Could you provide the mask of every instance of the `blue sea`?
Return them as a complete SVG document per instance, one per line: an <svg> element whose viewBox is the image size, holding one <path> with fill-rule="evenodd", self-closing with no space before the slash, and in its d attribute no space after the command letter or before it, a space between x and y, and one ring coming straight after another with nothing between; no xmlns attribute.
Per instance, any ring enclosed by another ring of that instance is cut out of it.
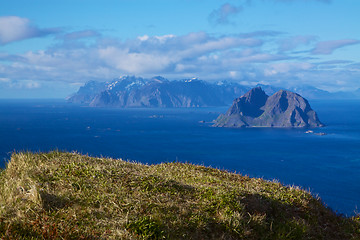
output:
<svg viewBox="0 0 360 240"><path fill-rule="evenodd" d="M271 180L275 179L287 185L298 185L321 197L325 204L340 214L354 215L360 205L360 101L310 101L311 105L318 113L320 120L328 126L313 131L328 134L323 136L305 133L306 129L271 129L265 128L243 129L213 128L210 122L220 114L226 111L227 107L218 108L174 109L130 109L96 108L69 104L62 100L0 100L0 166L4 167L13 151L49 151L54 149L78 152L91 155L127 159L149 164L174 161L189 162L224 169L253 177L260 177Z"/></svg>

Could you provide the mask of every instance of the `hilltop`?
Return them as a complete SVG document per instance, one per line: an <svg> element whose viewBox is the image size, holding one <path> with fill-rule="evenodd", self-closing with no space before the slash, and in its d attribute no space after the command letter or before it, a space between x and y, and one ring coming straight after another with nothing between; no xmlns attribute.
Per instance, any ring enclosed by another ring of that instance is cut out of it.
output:
<svg viewBox="0 0 360 240"><path fill-rule="evenodd" d="M139 163L103 158L95 158L74 153L56 152L46 153L14 153L5 170L0 172L0 239L175 239L360 239L360 217L347 218L337 215L323 205L319 199L313 197L310 193L295 187L284 186L277 182L266 181L212 168L179 162L145 165Z"/></svg>
<svg viewBox="0 0 360 240"><path fill-rule="evenodd" d="M231 127L235 128L248 127L320 127L324 126L320 121L315 111L311 107L308 101L297 93L285 90L280 90L269 97L262 89L260 86L252 89L242 96L234 100L232 105L225 114L221 114L215 121L214 127Z"/></svg>

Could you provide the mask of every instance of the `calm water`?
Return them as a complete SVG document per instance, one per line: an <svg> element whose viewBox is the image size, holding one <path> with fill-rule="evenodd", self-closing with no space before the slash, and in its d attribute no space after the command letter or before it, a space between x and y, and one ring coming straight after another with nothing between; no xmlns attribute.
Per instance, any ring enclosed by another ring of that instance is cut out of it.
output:
<svg viewBox="0 0 360 240"><path fill-rule="evenodd" d="M225 112L226 108L176 109L112 109L92 108L70 105L63 101L17 100L0 100L0 160L0 166L4 168L4 162L10 158L11 152L20 150L45 151L56 149L86 153L93 156L105 156L135 160L146 163L158 163L166 161L186 161L238 172L254 177L263 177L267 179L277 179L282 183L299 185L319 195L327 205L340 213L352 215L360 202L360 101L312 101L312 107L317 111L320 119L328 126L315 131L327 132L327 136L319 136L312 134L306 134L304 129L239 129L211 128L209 123L199 123L200 119L210 123L221 112Z"/></svg>

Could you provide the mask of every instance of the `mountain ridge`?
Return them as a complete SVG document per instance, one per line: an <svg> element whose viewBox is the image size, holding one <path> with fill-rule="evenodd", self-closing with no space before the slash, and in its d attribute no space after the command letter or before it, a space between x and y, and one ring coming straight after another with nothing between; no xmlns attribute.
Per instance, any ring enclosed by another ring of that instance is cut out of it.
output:
<svg viewBox="0 0 360 240"><path fill-rule="evenodd" d="M129 107L197 107L224 106L229 104L235 96L246 92L248 88L238 84L231 84L227 83L221 84L213 84L195 78L189 79L170 81L160 76L154 77L148 80L131 76L126 76L111 82L99 83L96 84L92 82L88 83L81 87L77 93L67 99L69 102L87 104L93 107L102 107L106 106L126 108Z"/></svg>

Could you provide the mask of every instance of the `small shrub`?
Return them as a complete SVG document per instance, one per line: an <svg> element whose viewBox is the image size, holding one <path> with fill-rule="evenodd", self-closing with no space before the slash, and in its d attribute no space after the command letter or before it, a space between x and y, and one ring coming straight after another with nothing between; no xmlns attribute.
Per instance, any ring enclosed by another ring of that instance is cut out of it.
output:
<svg viewBox="0 0 360 240"><path fill-rule="evenodd" d="M160 239L165 239L165 233L163 229L163 227L160 221L152 219L151 217L147 216L138 219L134 221L129 222L126 226L125 225L126 229L135 234L143 239L151 239L155 240Z"/></svg>

